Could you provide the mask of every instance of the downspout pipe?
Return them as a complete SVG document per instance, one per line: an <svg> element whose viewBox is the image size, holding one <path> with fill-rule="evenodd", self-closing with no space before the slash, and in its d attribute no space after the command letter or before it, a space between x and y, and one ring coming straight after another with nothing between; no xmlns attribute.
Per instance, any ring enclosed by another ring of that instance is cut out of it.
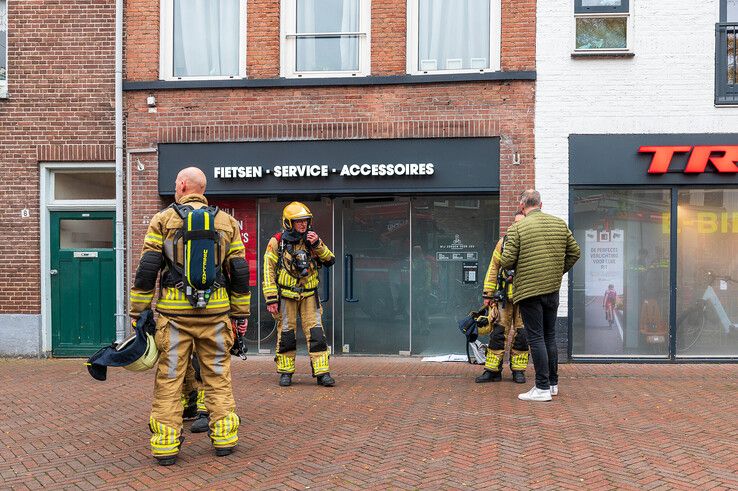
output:
<svg viewBox="0 0 738 491"><path fill-rule="evenodd" d="M115 315L116 325L116 341L122 341L126 334L126 321L124 281L125 267L124 193L123 152L123 93L122 89L123 65L123 0L116 0L115 7L115 164L116 186L115 226L116 278L116 311Z"/></svg>

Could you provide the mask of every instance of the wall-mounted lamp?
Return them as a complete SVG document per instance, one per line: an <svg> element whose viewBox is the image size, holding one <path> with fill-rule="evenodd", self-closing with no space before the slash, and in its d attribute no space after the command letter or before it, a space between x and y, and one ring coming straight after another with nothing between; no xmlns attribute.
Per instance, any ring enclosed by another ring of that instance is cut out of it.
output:
<svg viewBox="0 0 738 491"><path fill-rule="evenodd" d="M156 97L153 95L149 95L146 100L147 104L149 108L153 108L156 107Z"/></svg>

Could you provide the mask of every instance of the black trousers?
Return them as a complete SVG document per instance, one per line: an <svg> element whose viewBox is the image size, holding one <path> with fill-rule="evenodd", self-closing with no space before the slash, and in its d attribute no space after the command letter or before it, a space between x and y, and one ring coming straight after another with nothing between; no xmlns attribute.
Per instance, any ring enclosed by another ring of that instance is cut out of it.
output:
<svg viewBox="0 0 738 491"><path fill-rule="evenodd" d="M558 385L558 358L555 334L555 326L559 301L559 293L555 292L521 300L518 304L525 327L535 370L536 382L536 387L543 390L548 390L551 385Z"/></svg>

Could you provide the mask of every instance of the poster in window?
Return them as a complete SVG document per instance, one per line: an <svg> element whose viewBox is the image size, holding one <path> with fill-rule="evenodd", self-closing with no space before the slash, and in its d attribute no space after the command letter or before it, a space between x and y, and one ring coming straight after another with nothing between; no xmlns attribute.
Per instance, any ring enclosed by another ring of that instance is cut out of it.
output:
<svg viewBox="0 0 738 491"><path fill-rule="evenodd" d="M257 250L256 252L257 240L256 224L257 218L257 208L255 200L233 199L234 200L220 199L209 204L217 206L222 210L234 217L238 223L241 231L241 238L245 248L245 254L249 267L250 274L249 285L254 288L257 284Z"/></svg>
<svg viewBox="0 0 738 491"><path fill-rule="evenodd" d="M611 283L615 289L619 294L623 292L624 257L624 232L621 228L607 231L589 229L585 232L585 295L590 296L602 296Z"/></svg>

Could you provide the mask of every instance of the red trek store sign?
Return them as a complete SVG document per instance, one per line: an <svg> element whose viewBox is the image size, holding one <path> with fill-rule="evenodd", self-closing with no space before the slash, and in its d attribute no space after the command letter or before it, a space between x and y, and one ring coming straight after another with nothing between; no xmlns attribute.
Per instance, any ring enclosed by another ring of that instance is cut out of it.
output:
<svg viewBox="0 0 738 491"><path fill-rule="evenodd" d="M648 170L648 174L663 174L667 172L675 153L687 153L691 151L687 165L682 172L692 174L705 173L708 163L712 163L719 173L738 173L738 145L703 145L701 146L643 146L639 147L639 153L653 153L653 157Z"/></svg>

